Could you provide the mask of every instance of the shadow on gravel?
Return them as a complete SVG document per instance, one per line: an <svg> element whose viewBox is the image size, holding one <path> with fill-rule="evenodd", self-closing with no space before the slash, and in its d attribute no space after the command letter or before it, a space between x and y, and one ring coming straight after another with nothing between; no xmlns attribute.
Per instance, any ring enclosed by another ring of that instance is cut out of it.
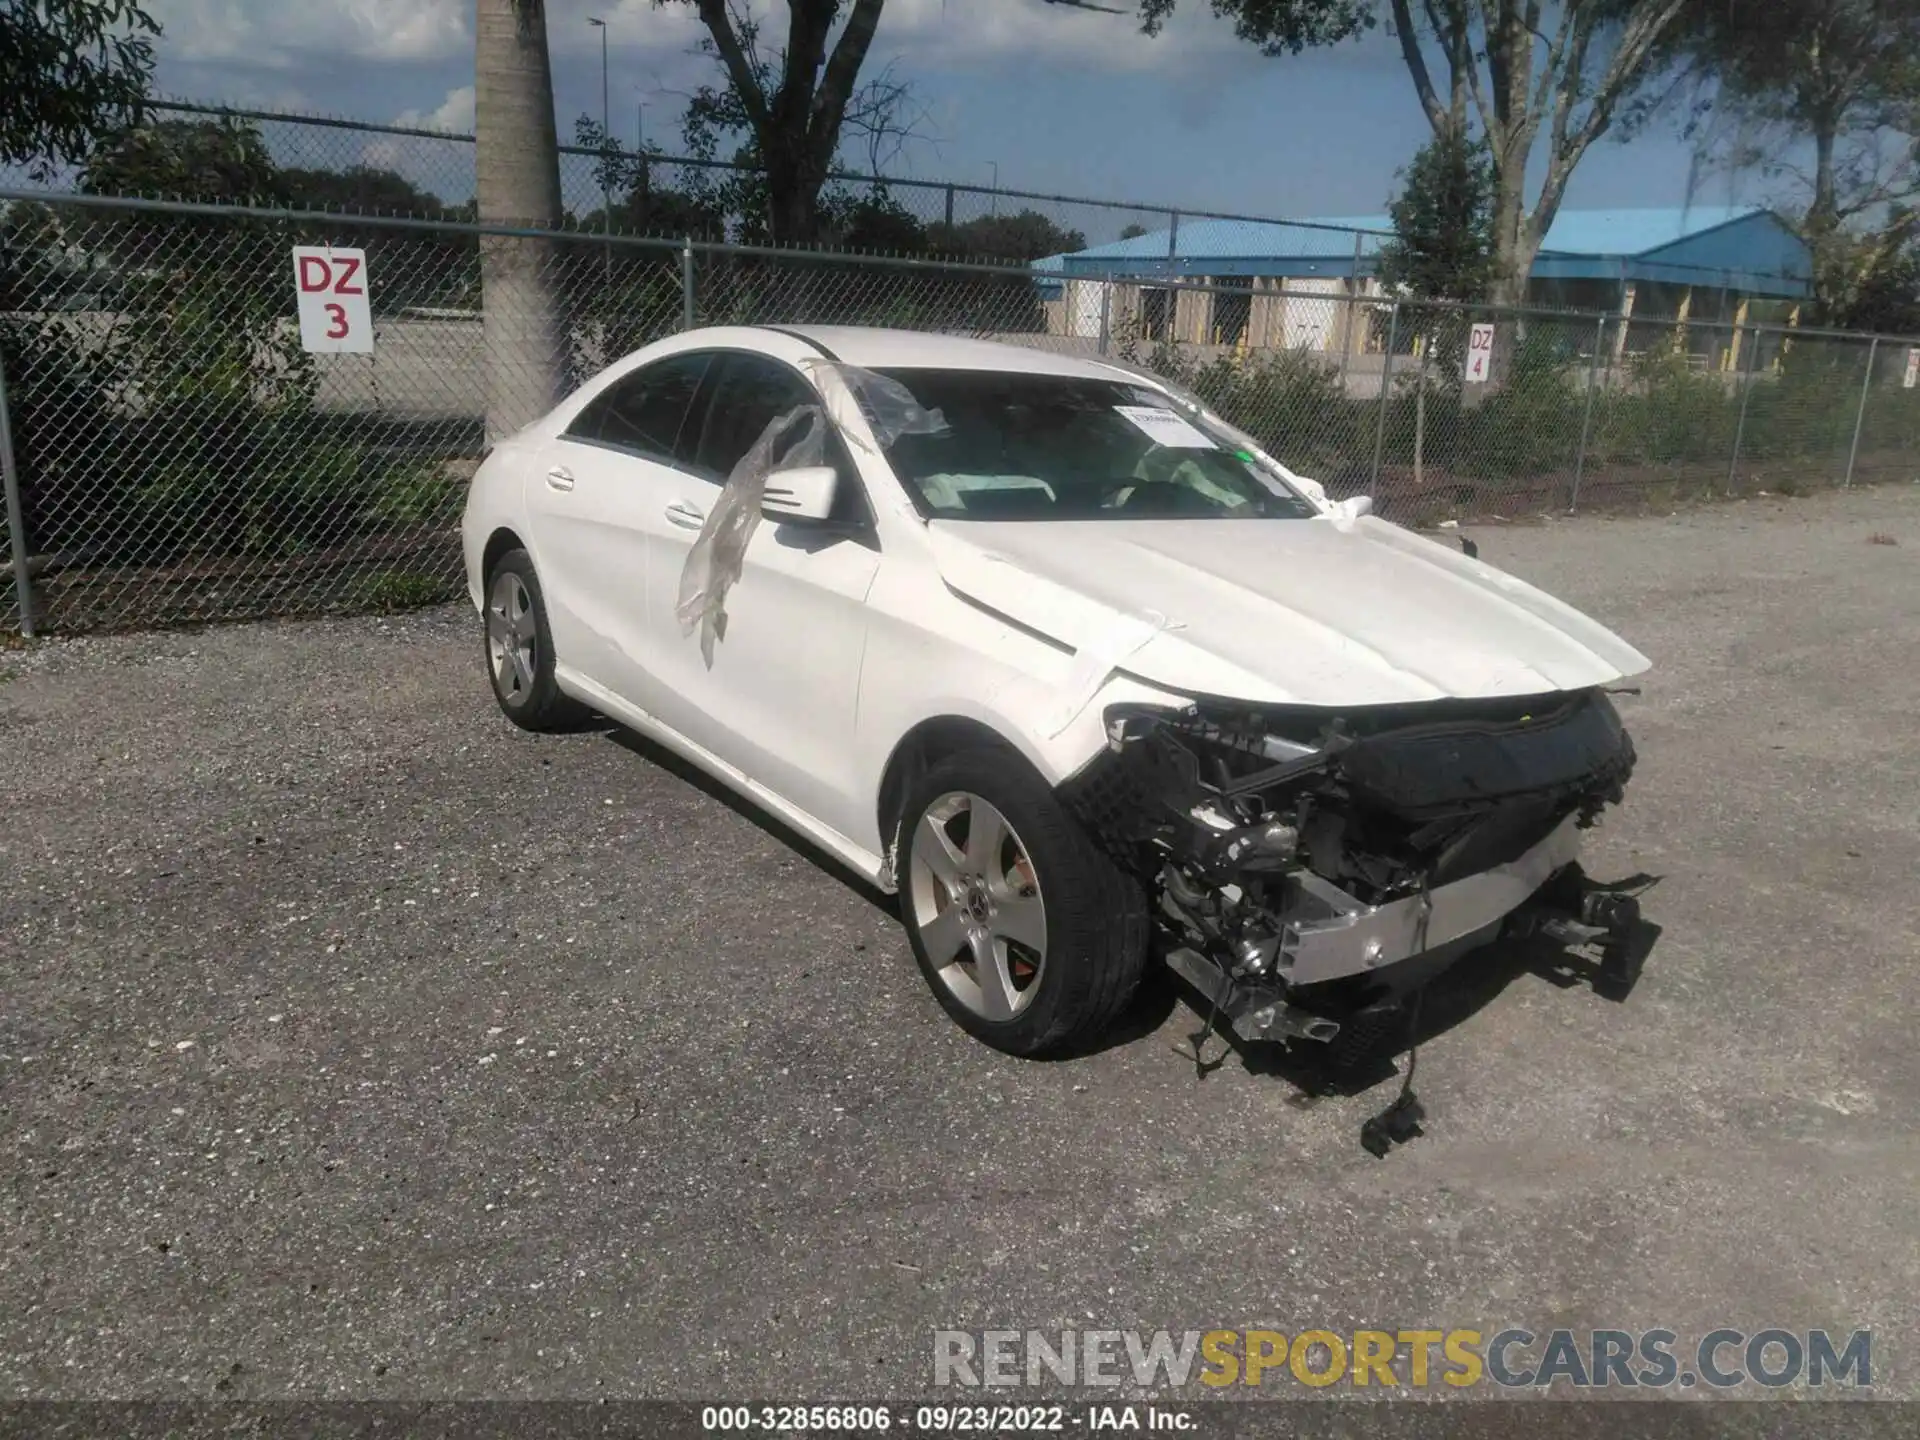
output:
<svg viewBox="0 0 1920 1440"><path fill-rule="evenodd" d="M1624 984L1609 978L1598 958L1540 936L1498 939L1463 956L1422 990L1411 1028L1402 1013L1362 1018L1329 1044L1245 1043L1229 1032L1215 1031L1208 1048L1218 1056L1197 1069L1204 1075L1219 1067L1231 1052L1247 1073L1283 1079L1297 1088L1292 1102L1306 1109L1324 1097L1357 1095L1402 1075L1395 1059L1469 1021L1522 976L1534 976L1564 990L1585 984L1601 997L1620 1004L1627 1000L1662 928L1643 919L1633 930ZM1206 1004L1183 982L1175 981L1197 1028L1205 1022Z"/></svg>
<svg viewBox="0 0 1920 1440"><path fill-rule="evenodd" d="M610 741L668 772L722 804L854 890L857 894L892 917L898 913L894 897L886 894L828 852L766 813L718 780L651 739L597 715L581 729L603 733Z"/></svg>
<svg viewBox="0 0 1920 1440"><path fill-rule="evenodd" d="M1201 1080L1234 1055L1248 1074L1277 1077L1296 1086L1295 1104L1308 1108L1325 1096L1355 1096L1401 1074L1395 1058L1467 1022L1522 975L1532 975L1565 990L1584 984L1604 998L1624 1002L1662 930L1643 920L1635 928L1624 985L1608 977L1597 958L1543 937L1501 938L1460 958L1424 988L1411 1032L1403 1016L1365 1017L1330 1044L1246 1043L1222 1027L1213 1031L1207 1049L1215 1056L1195 1068ZM579 733L598 733L647 762L657 765L730 809L847 886L891 918L898 918L898 903L829 853L660 744L597 715L575 728ZM1115 1025L1089 1045L1048 1058L1067 1062L1131 1044L1164 1032L1183 1004L1197 1029L1205 1022L1206 1005L1194 991L1157 960L1151 962L1138 994ZM1171 1043L1181 1050L1195 1038L1182 1028Z"/></svg>

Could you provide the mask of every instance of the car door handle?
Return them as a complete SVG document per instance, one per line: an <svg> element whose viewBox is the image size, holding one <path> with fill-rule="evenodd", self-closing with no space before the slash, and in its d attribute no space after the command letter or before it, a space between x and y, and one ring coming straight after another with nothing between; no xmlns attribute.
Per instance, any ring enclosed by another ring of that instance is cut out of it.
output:
<svg viewBox="0 0 1920 1440"><path fill-rule="evenodd" d="M575 478L569 470L561 466L556 466L546 473L546 482L549 488L559 491L572 491L575 485Z"/></svg>
<svg viewBox="0 0 1920 1440"><path fill-rule="evenodd" d="M706 517L692 505L683 501L677 501L667 506L664 512L668 522L680 528L698 530L704 526Z"/></svg>

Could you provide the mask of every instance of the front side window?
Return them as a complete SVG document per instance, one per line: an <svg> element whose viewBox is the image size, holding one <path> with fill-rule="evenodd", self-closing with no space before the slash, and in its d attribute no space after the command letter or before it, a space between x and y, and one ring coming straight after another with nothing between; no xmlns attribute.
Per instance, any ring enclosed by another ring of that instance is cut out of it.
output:
<svg viewBox="0 0 1920 1440"><path fill-rule="evenodd" d="M783 364L753 355L737 353L723 356L697 446L692 447L695 467L723 482L774 419L802 405L819 405L818 397L796 372Z"/></svg>
<svg viewBox="0 0 1920 1440"><path fill-rule="evenodd" d="M565 432L568 438L602 444L669 464L683 462L688 458L687 416L712 358L704 353L670 357L620 379L599 395L582 410Z"/></svg>
<svg viewBox="0 0 1920 1440"><path fill-rule="evenodd" d="M798 407L811 406L817 410L811 422L798 424L784 436L784 447L772 457L774 469L787 462L789 449L817 429L824 432L824 463L833 466L839 477L831 519L855 524L869 520L860 479L836 428L825 414L818 393L791 367L765 357L735 352L716 359L717 369L708 386L712 398L698 424L698 441L683 440L683 448L692 451L694 469L716 483L723 483L772 422Z"/></svg>
<svg viewBox="0 0 1920 1440"><path fill-rule="evenodd" d="M1306 518L1316 513L1309 503L1267 473L1228 436L1214 433L1204 422L1172 408L1163 393L1124 381L1015 372L896 369L881 373L905 386L923 409L939 412L946 426L932 433L903 433L886 449L889 463L923 512L938 518L1002 520L1064 520L1164 518Z"/></svg>

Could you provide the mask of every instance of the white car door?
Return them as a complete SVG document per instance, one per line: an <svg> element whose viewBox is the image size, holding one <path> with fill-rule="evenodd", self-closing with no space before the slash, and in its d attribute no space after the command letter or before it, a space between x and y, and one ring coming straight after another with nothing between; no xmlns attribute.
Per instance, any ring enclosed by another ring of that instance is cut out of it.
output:
<svg viewBox="0 0 1920 1440"><path fill-rule="evenodd" d="M561 435L544 447L526 484L527 504L534 517L534 557L545 593L557 662L638 705L646 680L640 661L648 634L647 575L651 536L676 484L673 455L710 360L708 351L672 356L622 377L587 404Z"/></svg>
<svg viewBox="0 0 1920 1440"><path fill-rule="evenodd" d="M843 834L859 833L862 819L856 799L854 721L867 629L865 601L881 559L860 476L836 435L831 449L841 479L835 517L845 525L831 530L763 518L750 541L742 573L725 598L726 625L708 669L696 633L684 634L674 614L682 573L698 529L720 494L724 479L773 418L819 397L798 369L750 351L719 354L702 399L679 448L693 455L695 473L677 473L673 511L649 559L649 711L729 764Z"/></svg>

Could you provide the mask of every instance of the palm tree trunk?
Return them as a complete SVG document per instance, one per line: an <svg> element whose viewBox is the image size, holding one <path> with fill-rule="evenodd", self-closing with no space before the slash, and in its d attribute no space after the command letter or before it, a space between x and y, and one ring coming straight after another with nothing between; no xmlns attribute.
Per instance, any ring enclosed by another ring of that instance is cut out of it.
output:
<svg viewBox="0 0 1920 1440"><path fill-rule="evenodd" d="M545 229L557 227L561 212L556 125L543 0L477 0L476 47L476 195L481 222ZM547 238L483 236L480 248L487 378L487 440L503 439L544 414L563 394L566 381L566 338L559 305L558 253Z"/></svg>

